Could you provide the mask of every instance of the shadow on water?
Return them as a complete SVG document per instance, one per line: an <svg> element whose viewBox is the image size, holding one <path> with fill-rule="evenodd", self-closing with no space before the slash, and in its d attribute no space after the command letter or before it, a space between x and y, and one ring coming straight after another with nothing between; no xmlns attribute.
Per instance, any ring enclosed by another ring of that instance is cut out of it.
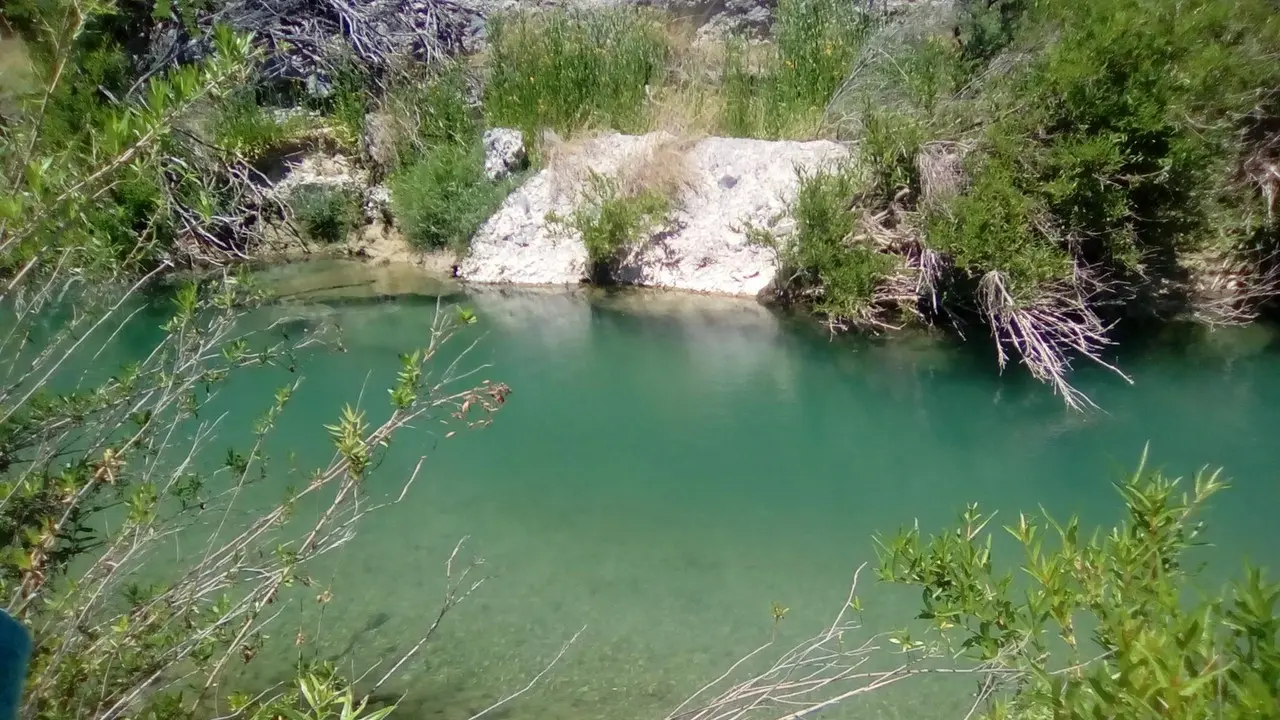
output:
<svg viewBox="0 0 1280 720"><path fill-rule="evenodd" d="M391 618L390 613L379 611L370 616L363 626L350 637L345 647L340 651L330 655L327 659L330 662L338 662L343 658L350 656L353 650L371 633L376 631L387 623Z"/></svg>

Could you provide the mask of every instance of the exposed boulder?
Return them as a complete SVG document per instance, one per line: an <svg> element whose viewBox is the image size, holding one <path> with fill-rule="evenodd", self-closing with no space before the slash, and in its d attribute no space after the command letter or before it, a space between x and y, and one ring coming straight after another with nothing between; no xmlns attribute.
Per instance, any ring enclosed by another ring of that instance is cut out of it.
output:
<svg viewBox="0 0 1280 720"><path fill-rule="evenodd" d="M483 136L483 143L485 155L484 166L485 175L490 180L501 180L524 167L527 159L522 131L506 128L494 128L486 131Z"/></svg>
<svg viewBox="0 0 1280 720"><path fill-rule="evenodd" d="M685 149L689 177L664 227L626 252L614 272L614 280L627 284L737 295L756 295L773 283L778 261L773 250L751 240L747 229L754 226L777 231L787 225L786 211L798 187L797 171L847 159L848 148L830 141L784 142L708 137ZM577 284L587 275L587 252L578 234L554 218L571 216L580 201L584 178L589 171L608 176L653 160L655 147L671 142L671 135L659 133L643 136L605 135L559 152L549 165L512 194L476 235L458 273L463 279L475 282L531 284Z"/></svg>

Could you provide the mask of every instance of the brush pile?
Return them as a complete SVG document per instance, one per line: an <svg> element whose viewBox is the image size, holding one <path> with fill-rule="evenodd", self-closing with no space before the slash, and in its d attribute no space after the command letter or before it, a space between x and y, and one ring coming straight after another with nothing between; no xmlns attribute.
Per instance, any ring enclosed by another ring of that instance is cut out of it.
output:
<svg viewBox="0 0 1280 720"><path fill-rule="evenodd" d="M325 95L332 75L338 62L353 62L364 75L377 79L410 61L435 64L463 51L474 37L483 31L483 13L476 5L456 0L227 0L196 11L194 22L162 21L153 28L148 57L150 73L204 55L213 26L220 24L251 33L261 54L263 78L302 81L313 94Z"/></svg>

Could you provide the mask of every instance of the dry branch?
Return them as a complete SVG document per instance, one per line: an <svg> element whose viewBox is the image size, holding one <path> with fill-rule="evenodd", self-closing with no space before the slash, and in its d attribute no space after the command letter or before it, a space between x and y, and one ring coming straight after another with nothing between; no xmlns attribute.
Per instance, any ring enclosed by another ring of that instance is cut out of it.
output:
<svg viewBox="0 0 1280 720"><path fill-rule="evenodd" d="M343 59L351 59L363 70L376 78L409 61L435 64L464 49L464 43L476 32L484 18L475 7L453 0L230 0L209 11L197 13L198 32L192 36L177 22L162 22L153 29L148 74L202 55L213 26L220 23L252 34L265 57L262 68L265 77L304 81L312 92L327 94L334 71Z"/></svg>
<svg viewBox="0 0 1280 720"><path fill-rule="evenodd" d="M943 207L948 202L963 191L967 182L967 178L963 164L965 156L971 148L967 144L948 142L931 142L922 146L915 159L916 168L920 184L920 204L926 208Z"/></svg>
<svg viewBox="0 0 1280 720"><path fill-rule="evenodd" d="M847 598L831 624L819 634L785 651L765 670L749 674L745 679L735 680L734 675L772 648L774 641L765 644L740 659L723 674L697 691L667 716L664 720L733 720L763 714L781 720L795 720L855 697L920 674L921 664L932 656L930 651L882 645L888 635L874 635L859 643L851 639L862 631L861 621L854 616L854 600L862 565L855 573ZM892 655L888 670L871 669L868 664Z"/></svg>
<svg viewBox="0 0 1280 720"><path fill-rule="evenodd" d="M1280 247L1242 252L1206 252L1193 255L1182 262L1189 274L1188 287L1188 303L1191 313L1196 320L1212 326L1221 325L1245 325L1257 319L1263 305L1280 295Z"/></svg>
<svg viewBox="0 0 1280 720"><path fill-rule="evenodd" d="M1050 385L1071 408L1078 410L1096 406L1085 394L1069 383L1073 357L1083 357L1111 370L1127 381L1132 382L1122 371L1102 359L1101 353L1114 342L1107 336L1109 328L1089 305L1089 295L1082 288L1095 285L1084 269L1076 266L1073 280L1039 288L1030 300L1016 299L1009 290L1004 274L999 271L988 271L979 281L979 307L991 330L996 343L999 364L1002 370L1010 359L1005 346L1010 346L1035 378Z"/></svg>

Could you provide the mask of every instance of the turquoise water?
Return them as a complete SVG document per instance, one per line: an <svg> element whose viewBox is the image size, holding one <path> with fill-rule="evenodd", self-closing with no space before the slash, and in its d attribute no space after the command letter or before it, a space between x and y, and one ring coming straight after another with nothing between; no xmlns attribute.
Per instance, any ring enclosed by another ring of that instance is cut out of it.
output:
<svg viewBox="0 0 1280 720"><path fill-rule="evenodd" d="M374 493L396 493L419 454L429 454L423 475L405 502L371 517L356 540L312 573L335 594L321 616L312 590L297 590L275 638L292 650L295 631L307 635L305 648L359 672L382 657L409 648L434 617L442 596L444 560L463 535L490 579L450 615L425 655L407 665L394 690L407 692L399 717L466 718L505 692L521 688L581 626L587 628L546 680L494 718L662 718L691 692L770 636L772 601L791 608L777 631L788 642L808 635L840 608L855 566L874 559L870 535L916 521L925 529L942 527L969 501L1009 514L1039 507L1094 523L1114 521L1120 508L1110 484L1131 470L1147 441L1157 464L1183 476L1206 464L1224 465L1235 486L1213 503L1209 579L1233 575L1245 558L1274 566L1280 546L1280 475L1273 438L1280 421L1280 352L1262 329L1217 333L1193 345L1146 339L1120 359L1136 383L1086 368L1078 380L1106 413L1073 414L1043 387L1014 372L999 376L985 337L961 348L926 338L832 340L808 323L771 313L752 303L658 294L590 295L570 292L485 290L449 298L475 307L483 336L473 359L490 365L482 375L508 383L514 392L492 427L445 439L431 426L405 432L372 480ZM304 385L281 425L272 450L310 468L328 460L322 425L361 393L380 406L400 352L424 342L436 301L424 295L387 301L300 296L289 307L266 310L339 323L347 352L306 358ZM922 682L868 697L826 717L951 718L969 707L956 686ZM885 630L907 625L915 607L913 594L876 586L867 572L861 593L868 629ZM239 378L223 401L229 408L257 413L284 372L262 371ZM289 676L288 651L247 666L247 682L266 684Z"/></svg>

